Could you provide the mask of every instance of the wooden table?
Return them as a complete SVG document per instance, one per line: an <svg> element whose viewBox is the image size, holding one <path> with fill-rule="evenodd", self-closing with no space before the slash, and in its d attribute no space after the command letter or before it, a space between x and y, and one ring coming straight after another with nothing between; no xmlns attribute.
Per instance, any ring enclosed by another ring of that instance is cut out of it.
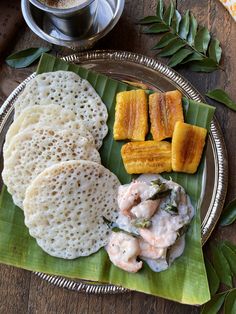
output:
<svg viewBox="0 0 236 314"><path fill-rule="evenodd" d="M94 295L82 294L55 287L43 281L31 272L3 265L0 265L0 313L40 313L136 313L182 313L199 313L199 308L180 304L144 294L133 292L117 295ZM225 89L236 101L236 90L235 86L236 76L236 24L221 4L214 0L177 0L177 8L182 12L190 8L201 25L206 25L215 36L220 40L223 50L223 57L222 66L225 71L217 71L211 74L200 74L181 69L178 71L187 79L203 94L208 90L218 87ZM154 57L156 55L150 49L157 41L157 37L141 34L141 27L135 24L136 19L148 15L154 15L156 0L126 0L124 12L118 24L113 31L98 43L94 48L99 49L113 49L131 51ZM229 156L229 184L227 202L236 197L236 156L235 152L236 140L236 113L218 104L216 114L224 134ZM24 69L15 70L2 63L0 67L0 103L2 103L13 89L34 70L35 66ZM34 46L43 46L48 45L39 38L24 24L11 44L8 53ZM225 228L217 228L210 239L227 239L236 242L236 232L235 225ZM53 47L53 53L61 56L72 53L68 49Z"/></svg>

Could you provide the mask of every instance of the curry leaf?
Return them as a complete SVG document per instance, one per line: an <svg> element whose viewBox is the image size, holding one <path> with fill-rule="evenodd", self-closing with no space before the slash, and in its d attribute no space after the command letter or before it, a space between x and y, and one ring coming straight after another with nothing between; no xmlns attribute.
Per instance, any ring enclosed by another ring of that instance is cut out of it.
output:
<svg viewBox="0 0 236 314"><path fill-rule="evenodd" d="M231 269L232 273L236 275L236 254L227 244L223 243L221 245L221 249L229 264Z"/></svg>
<svg viewBox="0 0 236 314"><path fill-rule="evenodd" d="M222 49L220 46L220 42L216 39L212 39L209 46L209 57L219 63L220 59L221 59Z"/></svg>
<svg viewBox="0 0 236 314"><path fill-rule="evenodd" d="M177 38L174 34L170 33L168 33L164 35L160 40L152 49L157 49L164 48L166 46L175 39L177 39Z"/></svg>
<svg viewBox="0 0 236 314"><path fill-rule="evenodd" d="M227 246L231 248L232 252L233 250L236 255L236 245L235 245L232 243L228 241L224 241L223 243L227 245Z"/></svg>
<svg viewBox="0 0 236 314"><path fill-rule="evenodd" d="M175 7L172 0L169 6L165 9L162 0L158 0L157 3L156 16L148 16L140 21L140 24L151 25L143 31L147 34L153 34L166 33L152 49L161 49L159 56L164 57L171 57L169 64L173 66L173 67L179 64L188 65L191 70L199 72L210 72L214 71L219 67L222 51L219 41L216 39L211 38L211 35L206 27L199 27L196 18L188 9L182 17L179 11ZM180 51L181 48L186 48L187 50L183 49ZM174 56L177 52L178 56ZM182 57L186 54L184 58Z"/></svg>
<svg viewBox="0 0 236 314"><path fill-rule="evenodd" d="M40 57L44 52L48 52L50 49L51 48L42 47L38 47L40 48L29 48L12 54L7 57L6 60L5 60L8 65L14 68L24 68L30 65Z"/></svg>
<svg viewBox="0 0 236 314"><path fill-rule="evenodd" d="M196 18L192 15L194 14L190 13L190 24L189 33L187 39L187 40L190 45L193 45L197 31L197 28L198 24Z"/></svg>
<svg viewBox="0 0 236 314"><path fill-rule="evenodd" d="M145 25L155 23L161 22L161 20L156 16L148 16L142 19L140 19L138 23L141 24Z"/></svg>
<svg viewBox="0 0 236 314"><path fill-rule="evenodd" d="M232 224L236 219L236 199L235 199L229 203L224 210L222 215L220 219L220 225L222 226L226 226Z"/></svg>
<svg viewBox="0 0 236 314"><path fill-rule="evenodd" d="M224 292L219 294L218 294L214 296L211 300L204 305L201 311L201 314L214 314L218 313L222 306L226 297L227 293L228 292Z"/></svg>
<svg viewBox="0 0 236 314"><path fill-rule="evenodd" d="M180 49L185 46L185 43L178 39L177 40L171 41L159 54L159 56L163 57L166 56L171 56L175 53Z"/></svg>
<svg viewBox="0 0 236 314"><path fill-rule="evenodd" d="M217 69L218 68L218 64L213 60L209 58L205 58L199 61L194 61L190 63L190 68L192 71L199 72L211 72Z"/></svg>
<svg viewBox="0 0 236 314"><path fill-rule="evenodd" d="M230 97L226 92L221 89L216 89L211 91L210 91L205 95L208 97L215 100L220 103L224 104L225 105L231 109L235 111L236 111L236 104Z"/></svg>
<svg viewBox="0 0 236 314"><path fill-rule="evenodd" d="M179 29L179 25L181 21L182 18L181 15L178 10L175 10L172 21L171 27L172 27L174 31L178 33Z"/></svg>
<svg viewBox="0 0 236 314"><path fill-rule="evenodd" d="M172 0L169 6L165 12L164 15L163 19L166 24L169 25L171 24L172 18L174 14L175 8L173 3Z"/></svg>
<svg viewBox="0 0 236 314"><path fill-rule="evenodd" d="M218 275L221 282L230 287L232 287L232 279L230 267L227 260L218 246L212 244L211 247L212 254L213 260L213 265L217 274Z"/></svg>
<svg viewBox="0 0 236 314"><path fill-rule="evenodd" d="M182 39L186 39L189 32L189 10L187 10L181 22L180 21L179 31L179 35Z"/></svg>
<svg viewBox="0 0 236 314"><path fill-rule="evenodd" d="M235 314L236 312L236 289L234 289L230 291L227 295L225 300L224 311L225 314Z"/></svg>
<svg viewBox="0 0 236 314"><path fill-rule="evenodd" d="M149 228L152 224L151 220L146 218L139 218L131 220L131 225L135 226L137 228Z"/></svg>
<svg viewBox="0 0 236 314"><path fill-rule="evenodd" d="M220 282L219 278L214 268L208 259L206 257L205 262L205 263L207 274L211 295L213 295L217 292L219 288Z"/></svg>
<svg viewBox="0 0 236 314"><path fill-rule="evenodd" d="M187 57L191 54L192 54L192 51L188 50L190 49L183 48L181 49L177 52L177 53L172 56L168 63L168 64L170 67L174 67L179 64Z"/></svg>
<svg viewBox="0 0 236 314"><path fill-rule="evenodd" d="M157 2L156 15L158 18L162 20L163 16L164 7L163 2L163 0L158 0Z"/></svg>
<svg viewBox="0 0 236 314"><path fill-rule="evenodd" d="M156 34L166 32L169 30L168 26L165 25L160 23L155 23L157 24L154 24L148 28L143 31L144 33L151 34Z"/></svg>
<svg viewBox="0 0 236 314"><path fill-rule="evenodd" d="M191 61L199 61L204 59L204 56L203 56L199 54L194 52L195 53L193 53L186 58L180 63L182 64L189 63Z"/></svg>
<svg viewBox="0 0 236 314"><path fill-rule="evenodd" d="M198 31L195 38L194 45L196 49L200 52L206 53L210 40L210 34L208 30L204 27L199 30Z"/></svg>

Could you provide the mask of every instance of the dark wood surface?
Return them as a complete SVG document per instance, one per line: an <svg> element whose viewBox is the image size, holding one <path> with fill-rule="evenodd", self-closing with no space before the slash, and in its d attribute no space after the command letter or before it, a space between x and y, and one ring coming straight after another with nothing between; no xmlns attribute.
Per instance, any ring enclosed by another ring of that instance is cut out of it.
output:
<svg viewBox="0 0 236 314"><path fill-rule="evenodd" d="M181 313L191 314L201 312L198 307L183 305L144 294L132 292L118 295L92 295L82 294L55 287L43 281L30 272L4 265L0 265L0 313L91 313ZM203 94L208 90L218 87L225 89L236 101L236 91L235 87L236 75L236 24L220 3L215 0L177 0L177 7L182 12L189 9L193 12L201 24L207 26L220 41L223 49L223 57L222 66L225 71L217 71L211 74L201 74L193 73L183 69L177 70L187 79ZM99 49L115 49L136 52L149 56L156 56L150 49L157 41L157 37L141 34L141 26L134 24L137 19L155 12L156 0L126 0L125 9L119 22L112 32L93 47ZM236 142L236 113L216 104L217 108L216 114L224 134L229 156L229 185L226 203L236 196L236 156L235 152ZM35 66L18 70L12 69L1 62L0 67L0 100L1 104L15 87L35 69ZM8 50L3 53L7 54L33 46L43 46L47 45L23 23L15 37L11 40ZM225 228L216 228L210 239L227 239L236 243L236 232L235 225ZM69 50L58 47L53 47L53 53L59 55L71 54ZM2 4L4 0L0 4L0 11ZM4 56L2 51L0 56Z"/></svg>

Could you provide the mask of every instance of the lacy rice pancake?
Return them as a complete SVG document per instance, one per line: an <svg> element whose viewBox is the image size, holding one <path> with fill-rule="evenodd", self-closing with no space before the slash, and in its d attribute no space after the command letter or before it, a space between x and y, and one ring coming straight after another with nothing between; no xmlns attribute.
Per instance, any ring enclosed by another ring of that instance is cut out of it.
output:
<svg viewBox="0 0 236 314"><path fill-rule="evenodd" d="M82 159L85 160L91 160L100 163L100 156L94 145L89 142L86 138L82 136L78 130L67 129L61 130L60 128L43 126L40 124L32 128L28 128L12 138L10 145L4 152L4 169L2 173L2 178L13 198L15 204L22 208L22 204L24 199L26 189L33 179L46 168L61 161L76 160Z"/></svg>
<svg viewBox="0 0 236 314"><path fill-rule="evenodd" d="M108 243L108 237L111 231L104 220L115 221L117 217L117 193L120 182L115 175L103 166L90 161L69 161L59 163L45 170L33 180L26 192L24 203L25 223L28 228L31 235L36 239L39 246L50 255L67 259L71 259L92 254Z"/></svg>
<svg viewBox="0 0 236 314"><path fill-rule="evenodd" d="M82 136L86 137L91 144L94 144L94 139L92 135L86 128L83 124L83 121L77 118L77 116L70 110L54 104L50 104L46 106L35 105L35 106L25 108L22 112L14 121L11 125L6 135L4 150L6 150L12 138L18 133L24 130L29 127L34 127L40 124L46 126L52 126L59 127L62 129L71 129L78 130Z"/></svg>
<svg viewBox="0 0 236 314"><path fill-rule="evenodd" d="M27 107L35 105L46 105L53 103L71 110L76 114L79 119L83 120L84 124L89 131L93 134L97 148L101 147L103 138L105 137L108 131L106 123L108 117L107 108L97 93L87 80L81 79L76 73L65 71L57 71L55 72L50 72L38 75L28 83L26 87L15 103L15 118L19 116L22 111Z"/></svg>

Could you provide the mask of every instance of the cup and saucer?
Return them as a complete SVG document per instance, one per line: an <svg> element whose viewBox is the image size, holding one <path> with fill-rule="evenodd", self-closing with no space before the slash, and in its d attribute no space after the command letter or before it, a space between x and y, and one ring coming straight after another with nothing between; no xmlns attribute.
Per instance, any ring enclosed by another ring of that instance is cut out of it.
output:
<svg viewBox="0 0 236 314"><path fill-rule="evenodd" d="M70 48L79 51L91 48L95 43L109 32L111 31L118 21L123 11L125 0L90 0L78 1L79 5L75 7L67 8L54 8L44 5L45 0L44 1L36 0L21 0L22 13L25 20L30 29L37 35L43 39L53 44Z"/></svg>

